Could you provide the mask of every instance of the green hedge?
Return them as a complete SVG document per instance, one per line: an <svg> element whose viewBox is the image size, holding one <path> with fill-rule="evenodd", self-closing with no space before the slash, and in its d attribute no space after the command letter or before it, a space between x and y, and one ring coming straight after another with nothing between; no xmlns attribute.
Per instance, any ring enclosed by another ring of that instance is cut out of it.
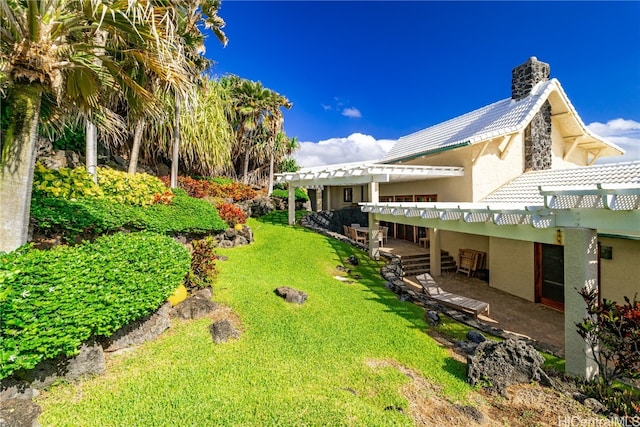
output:
<svg viewBox="0 0 640 427"><path fill-rule="evenodd" d="M190 254L170 237L149 233L119 233L114 235L102 237L93 242L73 247L60 246L48 251L42 251L26 246L8 254L0 253L0 312L2 316L0 324L0 379L20 369L31 369L42 360L55 357L61 354L70 355L76 354L82 342L92 337L107 337L123 326L155 311L182 282L190 266Z"/></svg>
<svg viewBox="0 0 640 427"><path fill-rule="evenodd" d="M46 196L38 192L34 192L31 207L31 220L34 231L46 234L61 234L70 242L80 233L100 234L125 230L147 230L163 234L186 233L212 233L224 230L228 227L219 216L215 207L206 201L189 197L183 190L177 189L173 191L175 195L170 205L158 204L144 207L115 203L106 199L92 198L85 198L74 200Z"/></svg>
<svg viewBox="0 0 640 427"><path fill-rule="evenodd" d="M309 199L308 195L307 194L304 190L300 188L296 188L295 191L295 197L296 201L308 201ZM284 199L288 199L288 190L278 189L274 189L271 195L273 197L281 198Z"/></svg>

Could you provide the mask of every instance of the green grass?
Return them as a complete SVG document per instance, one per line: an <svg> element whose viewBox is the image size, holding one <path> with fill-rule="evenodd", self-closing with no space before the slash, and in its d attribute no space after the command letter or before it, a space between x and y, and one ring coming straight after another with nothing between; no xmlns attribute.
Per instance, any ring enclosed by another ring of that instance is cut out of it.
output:
<svg viewBox="0 0 640 427"><path fill-rule="evenodd" d="M456 361L425 333L422 309L410 303L401 302L384 287L379 272L380 264L369 259L363 251L301 228L284 225L286 213L279 212L259 220L248 220L257 240L251 245L219 252L229 257L228 261L219 263L220 272L214 288L214 300L231 307L243 322L243 332L239 340L217 345L213 343L208 330L210 320L176 322L168 333L128 354L113 358L108 365L106 375L87 380L78 385L61 384L42 394L38 401L44 411L39 420L43 426L261 426L343 425L362 426L413 425L410 417L394 410L385 410L388 406L402 407L408 415L408 404L400 390L411 380L394 368L372 368L366 362L370 360L392 360L416 371L440 387L442 395L453 402L464 403L471 388L466 384L466 365ZM347 285L334 278L339 272L334 269L353 253L362 262L350 275L361 274L362 278ZM305 291L309 298L303 306L288 304L272 292L279 286L290 286Z"/></svg>

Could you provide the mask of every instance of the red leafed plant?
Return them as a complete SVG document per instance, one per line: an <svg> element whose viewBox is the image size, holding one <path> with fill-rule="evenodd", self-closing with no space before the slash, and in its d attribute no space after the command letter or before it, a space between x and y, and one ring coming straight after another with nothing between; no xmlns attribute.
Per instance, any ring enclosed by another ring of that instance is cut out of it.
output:
<svg viewBox="0 0 640 427"><path fill-rule="evenodd" d="M231 203L226 203L224 202L216 205L220 218L224 221L231 227L233 227L237 224L244 224L246 221L246 214L242 209L235 205Z"/></svg>
<svg viewBox="0 0 640 427"><path fill-rule="evenodd" d="M614 385L619 380L640 378L640 303L637 299L637 294L632 301L625 296L625 303L621 304L605 299L599 302L597 291L582 289L580 293L586 304L587 317L581 323L577 324L577 331L591 348L599 370L598 376L584 387L585 394L595 397L612 411L620 415L637 415L640 408L637 403L640 397L638 390L618 388Z"/></svg>
<svg viewBox="0 0 640 427"><path fill-rule="evenodd" d="M211 285L217 276L216 261L216 255L214 251L218 242L210 236L203 239L192 241L193 250L191 254L191 268L187 277L186 282L187 287L191 289L200 289Z"/></svg>
<svg viewBox="0 0 640 427"><path fill-rule="evenodd" d="M248 185L236 182L221 184L205 179L196 179L186 176L178 176L178 186L186 191L186 193L192 197L200 198L211 197L216 197L228 199L232 199L234 202L248 200L255 198L258 193ZM165 176L161 178L168 187L171 180L169 176Z"/></svg>
<svg viewBox="0 0 640 427"><path fill-rule="evenodd" d="M171 204L173 199L174 195L171 191L167 191L163 193L156 193L152 202L152 204Z"/></svg>

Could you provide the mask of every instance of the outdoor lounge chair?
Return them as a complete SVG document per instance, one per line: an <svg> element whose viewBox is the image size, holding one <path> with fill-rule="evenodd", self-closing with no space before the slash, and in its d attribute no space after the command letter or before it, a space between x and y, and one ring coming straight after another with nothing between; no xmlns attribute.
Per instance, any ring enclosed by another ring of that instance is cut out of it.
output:
<svg viewBox="0 0 640 427"><path fill-rule="evenodd" d="M451 308L461 311L470 312L476 317L480 314L485 314L489 317L489 304L485 302L447 292L442 290L427 272L416 277L425 292L429 298Z"/></svg>

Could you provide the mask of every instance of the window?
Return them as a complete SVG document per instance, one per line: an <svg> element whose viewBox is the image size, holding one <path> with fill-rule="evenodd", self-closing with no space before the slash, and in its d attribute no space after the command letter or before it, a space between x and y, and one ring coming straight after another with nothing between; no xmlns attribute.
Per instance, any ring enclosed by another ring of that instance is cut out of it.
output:
<svg viewBox="0 0 640 427"><path fill-rule="evenodd" d="M343 191L343 201L346 202L352 202L353 200L353 193L352 188L344 188Z"/></svg>

